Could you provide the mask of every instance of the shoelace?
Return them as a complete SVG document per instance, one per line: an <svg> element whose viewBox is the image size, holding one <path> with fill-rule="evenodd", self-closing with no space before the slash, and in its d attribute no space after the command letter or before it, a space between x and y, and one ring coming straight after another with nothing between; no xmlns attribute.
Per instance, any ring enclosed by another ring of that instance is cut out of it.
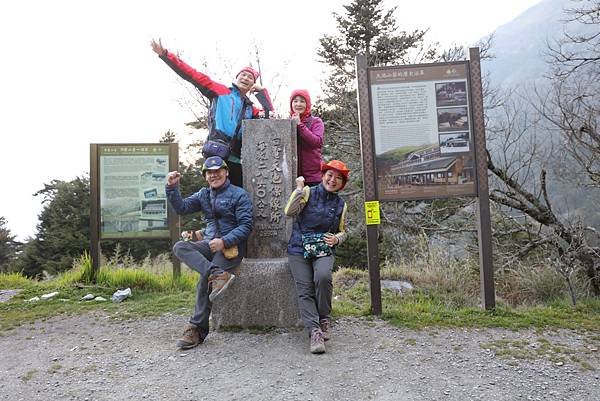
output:
<svg viewBox="0 0 600 401"><path fill-rule="evenodd" d="M311 341L312 343L316 343L320 342L323 338L323 333L320 331L314 331L312 335L311 336Z"/></svg>

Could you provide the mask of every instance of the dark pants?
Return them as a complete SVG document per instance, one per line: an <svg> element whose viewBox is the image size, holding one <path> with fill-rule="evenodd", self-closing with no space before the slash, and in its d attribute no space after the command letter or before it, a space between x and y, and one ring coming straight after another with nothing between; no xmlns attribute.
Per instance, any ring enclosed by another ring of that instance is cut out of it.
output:
<svg viewBox="0 0 600 401"><path fill-rule="evenodd" d="M229 170L229 179L231 183L232 184L239 187L243 187L242 165L238 163L237 163L229 161L225 162L227 163Z"/></svg>
<svg viewBox="0 0 600 401"><path fill-rule="evenodd" d="M204 338L208 334L209 328L209 320L212 304L209 299L208 284L208 278L210 274L216 273L222 270L230 271L236 268L240 263L242 259L241 255L233 259L229 259L225 258L222 252L212 253L209 247L208 240L196 241L178 241L173 248L173 252L180 261L184 263L190 268L201 275L197 284L196 295L196 301L194 313L189 322L197 327Z"/></svg>

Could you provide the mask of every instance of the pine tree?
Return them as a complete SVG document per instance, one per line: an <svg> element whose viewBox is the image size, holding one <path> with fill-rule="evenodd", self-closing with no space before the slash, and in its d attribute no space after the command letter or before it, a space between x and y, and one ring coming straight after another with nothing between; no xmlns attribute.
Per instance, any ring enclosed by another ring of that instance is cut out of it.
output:
<svg viewBox="0 0 600 401"><path fill-rule="evenodd" d="M10 230L7 226L7 222L6 217L0 216L0 271L7 271L9 267L10 262L14 260L17 248L17 244L15 241L15 236L11 234Z"/></svg>
<svg viewBox="0 0 600 401"><path fill-rule="evenodd" d="M355 61L357 53L365 55L369 66L379 66L405 64L411 62L430 62L438 59L437 50L426 46L424 40L426 30L403 31L399 29L395 17L397 7L385 9L382 0L354 0L344 7L344 14L333 13L339 32L335 35L324 35L320 40L321 47L317 52L321 62L328 66L328 74L323 83L324 99L317 101L315 109L325 122L326 128L323 152L325 160L336 159L343 160L352 171L350 182L342 194L349 205L348 226L351 235L338 251L336 263L343 265L366 266L366 254L364 212L362 190L362 172L355 74ZM397 248L396 244L389 247L382 247L384 258L386 250Z"/></svg>

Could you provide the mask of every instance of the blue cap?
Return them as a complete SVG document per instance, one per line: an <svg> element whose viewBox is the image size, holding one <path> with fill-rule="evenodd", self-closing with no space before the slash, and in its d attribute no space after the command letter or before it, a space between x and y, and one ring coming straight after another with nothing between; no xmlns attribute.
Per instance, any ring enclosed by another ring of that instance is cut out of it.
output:
<svg viewBox="0 0 600 401"><path fill-rule="evenodd" d="M208 158L207 158L204 163L202 167L202 173L204 174L206 170L217 170L223 168L227 170L228 170L228 167L226 163L221 157L217 156L212 156Z"/></svg>

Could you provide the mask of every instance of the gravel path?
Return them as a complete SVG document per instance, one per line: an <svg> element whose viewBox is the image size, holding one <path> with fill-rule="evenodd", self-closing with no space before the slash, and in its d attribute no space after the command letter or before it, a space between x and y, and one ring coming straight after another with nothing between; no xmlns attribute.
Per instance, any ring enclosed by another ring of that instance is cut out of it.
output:
<svg viewBox="0 0 600 401"><path fill-rule="evenodd" d="M303 331L275 331L266 333L234 332L211 333L204 344L192 350L180 351L173 347L186 318L168 314L158 318L121 322L102 315L85 315L52 319L0 334L0 400L12 400L253 400L559 400L600 401L600 376L599 333L512 331L497 329L431 329L420 331L395 328L381 321L347 318L336 321L333 326L333 336L324 355L313 355L308 352L308 338ZM514 356L535 355L534 359L519 359ZM512 356L499 356L508 351Z"/></svg>

